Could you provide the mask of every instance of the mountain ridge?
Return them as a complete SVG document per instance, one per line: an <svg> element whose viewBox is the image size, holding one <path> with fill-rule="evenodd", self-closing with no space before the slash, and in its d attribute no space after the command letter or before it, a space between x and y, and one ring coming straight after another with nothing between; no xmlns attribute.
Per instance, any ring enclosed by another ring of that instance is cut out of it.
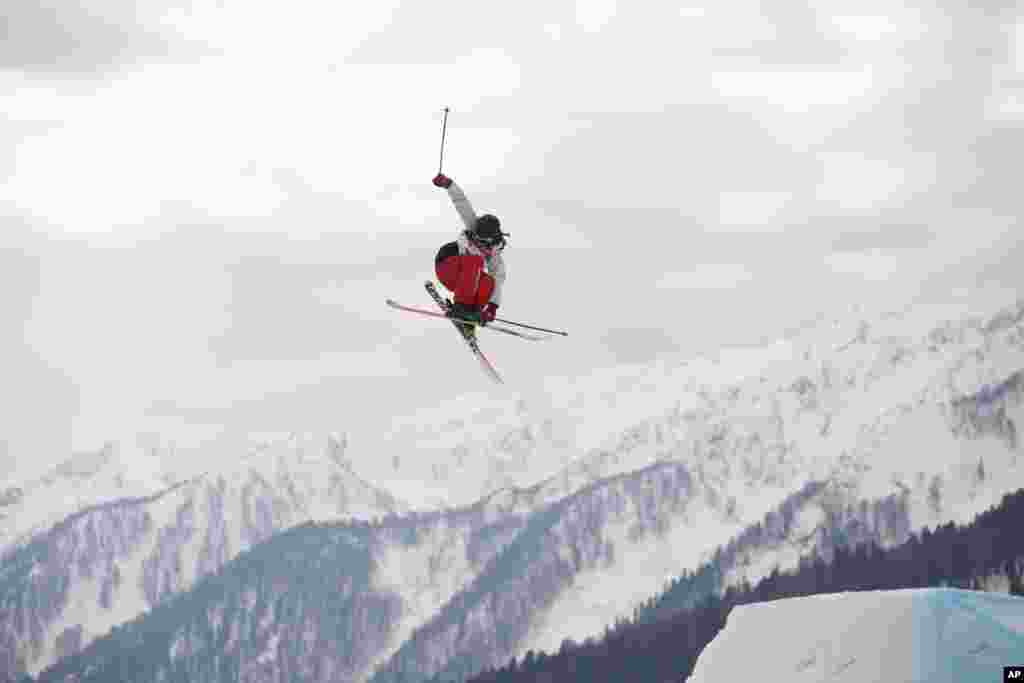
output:
<svg viewBox="0 0 1024 683"><path fill-rule="evenodd" d="M115 498L78 510L45 532L6 549L0 556L0 639L8 645L0 662L0 674L20 670L37 670L192 585L195 580L218 569L240 551L266 540L277 531L311 519L375 517L406 511L404 504L360 479L343 458L343 442L328 441L325 453L297 452L289 459L289 448L311 444L293 439L267 447L251 458L192 477L148 496ZM8 571L8 567L22 567L20 572Z"/></svg>
<svg viewBox="0 0 1024 683"><path fill-rule="evenodd" d="M428 626L483 571L482 556L499 556L535 515L541 516L584 491L613 488L655 472L686 471L694 501L725 520L683 528L646 548L628 533L629 525L647 523L639 507L614 531L595 526L589 533L608 538L619 550L609 565L573 573L573 589L559 588L543 609L535 610L510 653L596 633L686 569L692 570L757 522L770 531L750 534L724 582L753 580L809 551L828 549L828 528L849 529L856 521L870 536L890 524L894 533L942 519L962 518L1020 479L1016 426L1021 419L1021 371L1024 366L1024 299L1011 306L958 321L931 320L923 327L903 317L802 331L800 345L791 340L764 349L724 350L716 356L679 363L660 361L637 375L615 371L594 381L547 400L568 422L529 404L529 397L479 406L479 413L498 426L482 438L483 423L472 425L467 438L495 448L493 460L484 447L476 470L459 473L458 458L468 459L458 425L442 424L441 449L427 450L416 466L432 475L437 492L455 491L447 506L415 512L411 519L441 529L460 515L479 515L472 528L456 525L445 532L431 531L413 554L395 550L405 541L391 539L374 591L392 594L402 607L387 642L364 660L386 672L431 660L433 670L482 664L453 649L420 636L420 645L401 648L422 633L467 629L470 622ZM826 505L810 495L790 523L766 517L810 483L836 479L825 491L842 503ZM173 551L149 570L164 597L187 587L175 571ZM347 470L369 486L394 463L378 457L376 470L352 456ZM174 534L189 534L189 513L167 528L171 547L181 547ZM543 465L530 485L517 486L535 462L554 452L560 455ZM273 503L249 508L253 519L274 520ZM459 528L478 540L490 524L498 539L468 542L454 531ZM629 586L614 576L636 575L639 565L653 572ZM558 451L574 434L593 447ZM520 462L520 470L502 480L503 463ZM663 558L665 562L638 564L637 553ZM701 553L678 554L704 537ZM423 565L430 571L402 572L407 564ZM398 510L385 511L385 522L397 523ZM785 534L800 534L805 540L794 545ZM541 599L531 588L520 599ZM222 567L226 555L207 568ZM596 540L575 536L584 545ZM416 434L431 434L427 424Z"/></svg>

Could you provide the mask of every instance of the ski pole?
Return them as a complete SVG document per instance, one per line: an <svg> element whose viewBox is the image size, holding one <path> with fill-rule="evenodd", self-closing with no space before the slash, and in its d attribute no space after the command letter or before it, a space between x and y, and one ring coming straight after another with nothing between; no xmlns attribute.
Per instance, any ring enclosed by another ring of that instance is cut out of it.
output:
<svg viewBox="0 0 1024 683"><path fill-rule="evenodd" d="M444 148L446 129L446 124L449 108L445 106L444 112L441 141L440 154L439 167L438 172L439 176L442 172Z"/></svg>
<svg viewBox="0 0 1024 683"><path fill-rule="evenodd" d="M495 321L507 324L534 330L565 336L569 336L567 332L529 325L495 317Z"/></svg>

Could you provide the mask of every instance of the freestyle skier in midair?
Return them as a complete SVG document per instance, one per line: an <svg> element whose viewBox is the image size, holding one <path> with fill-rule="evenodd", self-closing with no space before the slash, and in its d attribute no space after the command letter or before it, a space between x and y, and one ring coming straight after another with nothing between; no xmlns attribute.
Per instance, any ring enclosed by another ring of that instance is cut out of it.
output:
<svg viewBox="0 0 1024 683"><path fill-rule="evenodd" d="M465 227L457 239L442 246L435 257L435 272L441 283L453 293L453 302L448 312L450 316L472 321L485 325L495 319L506 277L506 269L502 255L508 234L502 232L499 219L492 214L477 215L462 189L450 178L439 172L433 179L433 184L446 190ZM472 332L472 326L466 325L466 333Z"/></svg>
<svg viewBox="0 0 1024 683"><path fill-rule="evenodd" d="M496 318L507 270L502 255L509 234L502 232L499 219L491 214L477 215L462 189L443 173L445 133L449 109L445 107L442 127L441 146L437 175L431 180L435 186L445 189L465 226L457 239L442 246L435 257L435 274L445 288L453 294L452 298L445 298L430 278L424 282L425 288L441 312L404 305L390 298L385 300L390 307L416 314L449 320L459 332L487 374L497 383L502 383L501 377L481 349L476 338L477 327L532 341L542 341L547 338L521 331L527 329L567 337L567 332Z"/></svg>

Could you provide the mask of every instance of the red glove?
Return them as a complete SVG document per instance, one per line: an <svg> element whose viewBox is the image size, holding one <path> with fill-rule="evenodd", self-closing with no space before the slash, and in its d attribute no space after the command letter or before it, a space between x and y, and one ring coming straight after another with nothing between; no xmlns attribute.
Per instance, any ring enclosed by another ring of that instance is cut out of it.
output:
<svg viewBox="0 0 1024 683"><path fill-rule="evenodd" d="M434 177L432 181L435 186L446 189L449 188L453 180L440 173Z"/></svg>
<svg viewBox="0 0 1024 683"><path fill-rule="evenodd" d="M484 307L481 312L481 322L484 324L494 321L498 305L492 302Z"/></svg>

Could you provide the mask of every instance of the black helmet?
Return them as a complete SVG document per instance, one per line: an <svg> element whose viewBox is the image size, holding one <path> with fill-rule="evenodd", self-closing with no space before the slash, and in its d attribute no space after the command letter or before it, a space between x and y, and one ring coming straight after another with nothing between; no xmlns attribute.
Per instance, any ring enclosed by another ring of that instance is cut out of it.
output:
<svg viewBox="0 0 1024 683"><path fill-rule="evenodd" d="M490 214L484 214L477 218L473 228L468 235L472 240L485 247L491 248L503 245L505 241L504 237L510 236L506 233L501 232L499 219L495 216Z"/></svg>

